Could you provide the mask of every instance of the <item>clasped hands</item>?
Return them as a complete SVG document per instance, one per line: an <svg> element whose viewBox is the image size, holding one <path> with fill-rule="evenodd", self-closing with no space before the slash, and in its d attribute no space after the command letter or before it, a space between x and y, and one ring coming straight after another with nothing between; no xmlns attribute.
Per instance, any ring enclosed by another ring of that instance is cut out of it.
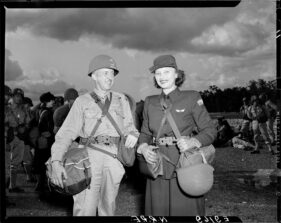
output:
<svg viewBox="0 0 281 223"><path fill-rule="evenodd" d="M195 138L191 137L183 136L181 138L177 140L177 145L181 153L188 151L192 152L193 151L196 149L201 147L201 143ZM157 162L158 158L158 156L156 152L155 151L158 147L150 145L146 144L148 143L142 143L138 148L137 152L142 154L144 157L147 163L152 164Z"/></svg>

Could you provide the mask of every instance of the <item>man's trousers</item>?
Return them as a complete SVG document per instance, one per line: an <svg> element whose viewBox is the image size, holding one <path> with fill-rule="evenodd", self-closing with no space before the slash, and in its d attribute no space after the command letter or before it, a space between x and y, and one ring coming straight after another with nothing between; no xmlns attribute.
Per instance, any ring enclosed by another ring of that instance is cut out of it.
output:
<svg viewBox="0 0 281 223"><path fill-rule="evenodd" d="M115 213L115 202L118 192L121 181L125 172L124 168L120 161L108 155L98 151L88 148L88 151L91 164L91 170L92 176L91 181L90 188L85 190L78 194L73 196L74 201L73 212L73 216L94 216L98 213L99 216L113 216ZM102 146L102 148L111 152L116 152L117 148L116 147Z"/></svg>

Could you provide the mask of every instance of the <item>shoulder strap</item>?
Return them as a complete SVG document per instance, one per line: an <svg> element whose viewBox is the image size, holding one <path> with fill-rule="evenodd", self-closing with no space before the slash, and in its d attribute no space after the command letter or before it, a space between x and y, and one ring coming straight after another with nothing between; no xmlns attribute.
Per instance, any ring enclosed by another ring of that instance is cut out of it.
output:
<svg viewBox="0 0 281 223"><path fill-rule="evenodd" d="M170 112L171 108L171 105L169 108L166 103L166 101L165 103L163 96L160 100L160 103L165 112L165 114L174 133L177 139L179 139L181 136L180 131L179 131L177 126Z"/></svg>
<svg viewBox="0 0 281 223"><path fill-rule="evenodd" d="M38 123L40 123L42 119L43 114L48 110L44 110L40 112L39 119Z"/></svg>
<svg viewBox="0 0 281 223"><path fill-rule="evenodd" d="M163 128L165 122L167 118L167 113L164 109L164 116L163 116L159 127L155 141L157 142L159 140L161 132Z"/></svg>
<svg viewBox="0 0 281 223"><path fill-rule="evenodd" d="M105 115L109 120L112 124L120 136L123 137L123 134L119 127L113 118L108 111L107 113L106 111ZM103 106L100 100L94 91L93 93L92 91L91 95L94 99L101 109L102 109L102 105ZM110 101L112 98L112 93L110 93Z"/></svg>
<svg viewBox="0 0 281 223"><path fill-rule="evenodd" d="M101 121L104 116L108 113L108 110L110 106L111 102L111 98L110 96L110 100L106 100L105 104L102 104L100 100L97 95L93 92L90 94L97 104L98 104L102 111L102 113L101 117L97 120L96 124L93 129L85 145L86 148L89 144L91 140L90 140L94 135L94 134L100 125L102 121Z"/></svg>

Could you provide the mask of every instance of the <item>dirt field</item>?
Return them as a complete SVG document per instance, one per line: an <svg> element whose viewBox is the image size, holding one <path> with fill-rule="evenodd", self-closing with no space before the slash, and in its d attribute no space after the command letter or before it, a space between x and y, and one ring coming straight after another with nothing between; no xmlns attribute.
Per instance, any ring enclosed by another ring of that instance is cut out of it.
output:
<svg viewBox="0 0 281 223"><path fill-rule="evenodd" d="M244 222L277 222L277 176L281 176L276 168L276 164L278 157L270 154L266 149L262 149L260 154L250 154L250 152L230 147L217 148L216 157L213 163L215 169L214 176L214 185L210 192L205 196L206 202L206 215L211 216L217 215L222 216L237 216ZM8 200L16 204L13 206L8 206L6 210L6 217L13 216L20 216L27 217L42 216L46 217L55 216L72 216L72 198L59 195L52 193L46 193L45 198L40 200L38 195L34 190L34 184L26 183L24 174L21 174L21 184L27 192L20 194L11 194L7 192ZM117 199L117 205L116 216L123 216L142 215L144 206L144 191L145 181L139 177L135 177L131 174L123 179ZM239 124L239 120L231 119L230 121L231 125L236 126ZM28 223L30 218L26 218Z"/></svg>
<svg viewBox="0 0 281 223"><path fill-rule="evenodd" d="M277 222L277 212L276 185L277 179L276 175L273 171L275 168L276 158L263 149L261 154L253 155L246 151L230 148L217 148L216 158L213 164L215 169L215 180L214 185L210 192L206 195L206 215L237 216L244 222ZM55 194L48 194L44 200L40 200L37 194L33 190L34 184L27 184L24 180L24 175L22 175L22 184L27 192L23 194L7 194L10 201L15 203L16 206L7 208L7 216L71 216L72 199L63 197ZM126 216L139 215L143 214L144 185L141 180L130 178L124 178L120 190L117 200L117 207L116 216Z"/></svg>

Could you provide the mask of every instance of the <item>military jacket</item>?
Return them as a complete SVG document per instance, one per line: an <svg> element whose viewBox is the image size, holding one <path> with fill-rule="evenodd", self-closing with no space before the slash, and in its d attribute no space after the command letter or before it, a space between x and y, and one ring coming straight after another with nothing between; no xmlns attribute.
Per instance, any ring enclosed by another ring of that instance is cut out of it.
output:
<svg viewBox="0 0 281 223"><path fill-rule="evenodd" d="M178 88L166 96L172 105L171 113L182 136L190 136L195 129L197 129L198 134L194 136L203 146L210 145L216 137L217 131L215 126L205 107L202 99L199 93L195 91L180 91ZM143 115L143 122L139 139L139 143L146 143L151 144L153 137L156 137L164 113L159 99L164 96L163 92L162 95L150 96L145 99ZM177 163L179 156L179 149L175 146L161 146L160 151L166 155L175 163ZM172 129L167 119L160 134L160 137L175 137ZM164 178L169 179L173 174L175 168L166 162L164 165Z"/></svg>
<svg viewBox="0 0 281 223"><path fill-rule="evenodd" d="M120 136L106 116L101 118L102 112L100 108L96 103L89 93L87 93L78 97L73 104L66 118L61 127L57 133L55 137L55 142L52 147L52 160L61 160L64 154L67 150L71 143L78 137L88 138L91 134L92 131L98 120L98 119L102 118L102 122L97 130L94 134L94 136L104 135L116 137ZM139 132L137 130L134 125L133 119L128 100L125 95L117 92L112 91L112 98L111 103L109 109L109 113L110 113L125 136L131 134L137 137L139 136Z"/></svg>
<svg viewBox="0 0 281 223"><path fill-rule="evenodd" d="M5 123L11 127L16 128L20 126L26 126L26 128L31 120L31 116L29 111L22 105L18 107L17 107L13 104L10 106L6 106L5 109Z"/></svg>
<svg viewBox="0 0 281 223"><path fill-rule="evenodd" d="M272 101L268 100L265 103L265 107L267 115L269 119L275 119L276 117L277 112L278 108L277 105L275 105Z"/></svg>
<svg viewBox="0 0 281 223"><path fill-rule="evenodd" d="M167 96L172 104L171 113L182 136L190 136L193 130L197 128L198 134L194 137L204 146L211 144L215 138L217 133L216 128L204 105L203 101L199 93L195 91L181 91L177 88ZM160 124L162 118L164 114L160 102L160 98L163 97L163 94L159 95L146 97L145 101L143 115L143 122L140 137L139 139L140 143L146 142L147 144L151 143L152 137L156 137ZM167 120L161 132L160 137L174 136L173 131Z"/></svg>
<svg viewBox="0 0 281 223"><path fill-rule="evenodd" d="M242 118L245 120L250 120L248 116L248 112L249 106L247 105L242 105L240 109L240 113L242 114Z"/></svg>
<svg viewBox="0 0 281 223"><path fill-rule="evenodd" d="M267 119L266 110L264 105L258 105L254 106L252 104L249 108L248 113L249 118L253 120L257 120L261 123L265 122Z"/></svg>

